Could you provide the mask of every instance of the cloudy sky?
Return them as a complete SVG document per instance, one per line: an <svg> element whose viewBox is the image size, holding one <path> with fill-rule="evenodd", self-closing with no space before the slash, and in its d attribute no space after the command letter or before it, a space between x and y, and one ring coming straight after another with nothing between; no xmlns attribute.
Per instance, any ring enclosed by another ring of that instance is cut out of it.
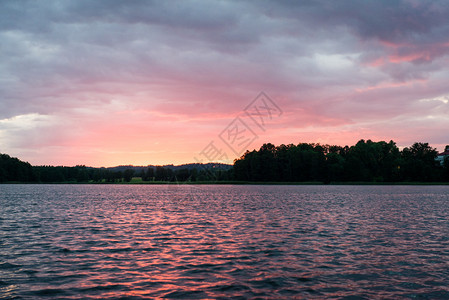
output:
<svg viewBox="0 0 449 300"><path fill-rule="evenodd" d="M226 130L238 120L241 128L256 137L244 145L251 150L266 142L277 144L308 142L343 145L353 145L360 139L393 140L402 148L418 141L428 142L440 151L449 141L449 1L93 1L0 1L0 153L7 153L34 164L109 166L124 164L140 165L195 162L225 153L230 162L241 153L226 144ZM262 100L282 110L266 119L263 128L243 113L262 90L271 99Z"/></svg>

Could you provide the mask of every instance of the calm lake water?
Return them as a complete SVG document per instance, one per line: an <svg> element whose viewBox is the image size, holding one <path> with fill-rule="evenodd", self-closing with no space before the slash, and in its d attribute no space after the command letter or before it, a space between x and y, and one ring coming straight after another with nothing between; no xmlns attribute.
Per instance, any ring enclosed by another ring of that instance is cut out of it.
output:
<svg viewBox="0 0 449 300"><path fill-rule="evenodd" d="M449 186L319 186L145 185L0 185L0 298L55 298L59 299L120 298L235 298L289 299L294 298L398 298L449 299Z"/></svg>

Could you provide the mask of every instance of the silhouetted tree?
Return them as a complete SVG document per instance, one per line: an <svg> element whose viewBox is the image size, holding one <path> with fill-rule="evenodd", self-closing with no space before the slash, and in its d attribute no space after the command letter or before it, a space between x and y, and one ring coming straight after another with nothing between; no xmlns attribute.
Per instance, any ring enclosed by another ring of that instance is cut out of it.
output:
<svg viewBox="0 0 449 300"><path fill-rule="evenodd" d="M126 169L123 173L123 178L125 182L129 182L131 181L134 174L134 170L132 169Z"/></svg>
<svg viewBox="0 0 449 300"><path fill-rule="evenodd" d="M149 167L147 170L146 174L147 180L154 180L155 174L154 169L153 167Z"/></svg>
<svg viewBox="0 0 449 300"><path fill-rule="evenodd" d="M36 177L30 164L22 161L17 158L11 157L6 154L0 154L0 182L11 181L31 182L36 181Z"/></svg>
<svg viewBox="0 0 449 300"><path fill-rule="evenodd" d="M183 169L180 169L175 172L176 180L181 181L186 181L190 179L190 173L189 169L185 168L181 168Z"/></svg>
<svg viewBox="0 0 449 300"><path fill-rule="evenodd" d="M167 176L167 173L165 168L161 166L157 166L155 172L155 180L158 181L162 181L166 180Z"/></svg>
<svg viewBox="0 0 449 300"><path fill-rule="evenodd" d="M142 180L143 181L147 181L147 178L146 173L144 169L142 169L139 173L138 178L139 176Z"/></svg>
<svg viewBox="0 0 449 300"><path fill-rule="evenodd" d="M404 148L402 152L403 164L401 168L404 179L412 181L431 181L436 179L437 172L438 164L435 160L438 154L437 149L430 147L428 143L415 143L409 148Z"/></svg>

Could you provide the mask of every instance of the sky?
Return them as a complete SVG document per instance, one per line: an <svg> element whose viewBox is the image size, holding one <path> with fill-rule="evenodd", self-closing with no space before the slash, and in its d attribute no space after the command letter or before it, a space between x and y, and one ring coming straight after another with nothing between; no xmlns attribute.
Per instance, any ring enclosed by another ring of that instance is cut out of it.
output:
<svg viewBox="0 0 449 300"><path fill-rule="evenodd" d="M82 165L95 166L176 164L215 161L231 163L246 150L258 149L263 143L284 144L312 143L352 145L361 139L395 141L400 148L409 146L416 142L427 142L441 152L449 139L449 1L174 1L38 1L2 0L0 4L0 151L35 165Z"/></svg>

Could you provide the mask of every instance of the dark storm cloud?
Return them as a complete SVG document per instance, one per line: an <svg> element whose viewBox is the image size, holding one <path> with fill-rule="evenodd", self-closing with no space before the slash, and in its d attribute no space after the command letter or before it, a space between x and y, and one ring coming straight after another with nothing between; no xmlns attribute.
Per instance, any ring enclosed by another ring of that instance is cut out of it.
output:
<svg viewBox="0 0 449 300"><path fill-rule="evenodd" d="M447 4L435 2L389 1L250 1L246 2L228 1L78 1L4 1L2 5L0 26L6 34L2 48L3 61L15 64L12 72L28 84L36 77L56 73L69 80L82 77L92 77L94 81L103 78L109 80L125 78L127 74L147 76L157 73L163 76L193 78L190 70L206 72L211 63L225 61L229 67L221 66L218 70L227 79L236 77L231 67L237 66L241 61L254 62L253 69L245 78L257 76L258 68L256 64L262 64L272 70L268 75L270 80L283 87L301 84L301 80L291 80L295 69L304 69L325 79L327 74L317 67L312 56L317 53L332 54L356 54L360 57L350 59L367 64L379 62L380 70L398 80L406 80L406 73L413 78L426 77L426 72L408 66L396 67L396 62L429 63L436 57L446 55L449 32L445 18L448 11ZM53 56L44 61L46 51L49 56L53 46ZM93 68L82 68L83 64L87 64ZM138 64L146 70L136 70ZM381 42L374 45L370 40L376 40ZM29 55L32 48L36 55ZM349 75L344 80L352 81ZM112 76L112 69L118 73ZM313 87L320 82L312 82ZM293 65L302 59L298 66ZM303 80L308 81L307 75Z"/></svg>
<svg viewBox="0 0 449 300"><path fill-rule="evenodd" d="M295 19L306 19L308 23L314 23L320 26L346 26L358 34L363 39L377 38L381 40L393 42L426 40L431 41L439 41L443 36L444 32L440 32L442 26L447 28L447 14L449 10L449 3L442 1L389 1L362 1L353 0L349 1L278 1L279 5L271 3L271 16L283 16ZM431 36L423 36L431 32Z"/></svg>

